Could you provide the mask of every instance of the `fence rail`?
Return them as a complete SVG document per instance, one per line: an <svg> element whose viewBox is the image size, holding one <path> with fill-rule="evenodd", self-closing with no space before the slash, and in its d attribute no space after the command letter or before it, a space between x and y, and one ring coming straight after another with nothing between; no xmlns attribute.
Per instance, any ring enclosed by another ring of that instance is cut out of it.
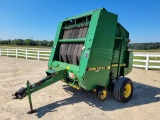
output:
<svg viewBox="0 0 160 120"><path fill-rule="evenodd" d="M27 59L31 59L44 60L48 60L50 55L51 49L40 49L36 48L36 49L29 48L25 49L19 48L9 48L3 49L5 48L0 48L0 56L14 57L19 58L19 57ZM160 69L160 59L160 54L146 54L134 53L134 57L143 57L143 59L135 58L133 59L134 65L133 63L133 67L136 67L145 68L146 70L151 69ZM156 64L158 63L159 65L148 65L151 63L156 63ZM159 59L153 60L155 59L151 59L149 58L159 58Z"/></svg>
<svg viewBox="0 0 160 120"><path fill-rule="evenodd" d="M21 49L17 48L12 48L14 49L9 48L3 49L5 48L0 48L0 56L14 57L19 58L19 57L27 59L31 59L44 60L48 60L50 55L51 49L41 49L43 50L39 49L34 49L28 48L30 49L25 49L19 48Z"/></svg>
<svg viewBox="0 0 160 120"><path fill-rule="evenodd" d="M134 63L133 66L136 67L145 68L147 71L149 68L154 69L160 69L160 64L156 65L149 65L150 63L154 64L152 63L160 63L160 54L147 54L149 53L146 54L142 53L144 54L140 54L134 53L134 56L143 57L144 57L143 61L142 59L133 59L133 62L135 62L143 63L143 65L136 64ZM155 60L151 60L154 58L155 58Z"/></svg>

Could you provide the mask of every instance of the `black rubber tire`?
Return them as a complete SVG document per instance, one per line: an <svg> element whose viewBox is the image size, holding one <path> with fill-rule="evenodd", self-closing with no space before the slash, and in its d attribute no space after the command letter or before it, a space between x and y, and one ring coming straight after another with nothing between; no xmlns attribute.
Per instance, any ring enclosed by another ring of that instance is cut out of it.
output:
<svg viewBox="0 0 160 120"><path fill-rule="evenodd" d="M119 101L123 103L125 103L129 101L132 97L133 91L134 89L132 81L128 78L124 77L122 77L118 78L118 79L114 85L114 91L113 89L114 98ZM129 96L127 97L126 98L124 94L125 90L125 86L128 84L130 84L131 88L131 92Z"/></svg>
<svg viewBox="0 0 160 120"><path fill-rule="evenodd" d="M108 92L106 88L104 87L98 87L96 90L95 96L98 101L102 102L106 100L107 96ZM101 96L105 90L106 94L106 97L104 98L101 97Z"/></svg>

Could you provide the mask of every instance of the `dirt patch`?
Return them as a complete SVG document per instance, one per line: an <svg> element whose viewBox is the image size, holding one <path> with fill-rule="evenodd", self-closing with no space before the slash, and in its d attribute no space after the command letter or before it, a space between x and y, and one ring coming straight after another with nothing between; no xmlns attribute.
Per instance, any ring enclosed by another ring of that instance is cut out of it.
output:
<svg viewBox="0 0 160 120"><path fill-rule="evenodd" d="M86 120L90 119L95 120L118 119L133 120L137 119L137 120L141 119L149 120L153 119L155 120L159 120L160 116L160 71L147 70L138 69L134 69L127 77L133 80L134 84L134 91L133 98L127 103L121 103L114 100L112 93L109 93L108 97L106 101L101 103L95 100L94 93L83 91L78 91L68 86L64 83L60 81L37 92L32 94L33 106L35 110L36 108L36 113L30 115L26 114L29 109L28 99L27 97L21 100L12 99L11 93L12 94L21 87L24 86L27 80L34 82L44 77L45 75L45 70L47 70L47 61L28 60L4 57L0 57L0 120L29 120L40 119L38 118L49 120L51 119L66 120L82 119Z"/></svg>

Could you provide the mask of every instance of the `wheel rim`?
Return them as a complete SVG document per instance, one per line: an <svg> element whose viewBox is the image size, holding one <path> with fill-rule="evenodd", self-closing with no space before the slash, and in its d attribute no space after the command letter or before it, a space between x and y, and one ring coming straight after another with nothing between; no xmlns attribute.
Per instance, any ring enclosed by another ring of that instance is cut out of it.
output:
<svg viewBox="0 0 160 120"><path fill-rule="evenodd" d="M132 89L130 84L126 84L124 92L124 97L127 98L131 95L131 89Z"/></svg>
<svg viewBox="0 0 160 120"><path fill-rule="evenodd" d="M107 93L104 89L101 93L100 97L102 98L100 99L105 99L107 95Z"/></svg>

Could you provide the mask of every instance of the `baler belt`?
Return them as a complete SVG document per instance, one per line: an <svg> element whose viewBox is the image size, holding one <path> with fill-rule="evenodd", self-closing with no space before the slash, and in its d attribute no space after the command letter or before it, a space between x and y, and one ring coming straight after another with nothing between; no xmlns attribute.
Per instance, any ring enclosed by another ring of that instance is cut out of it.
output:
<svg viewBox="0 0 160 120"><path fill-rule="evenodd" d="M78 62L79 64L80 60L80 59L82 51L83 44L80 44L79 47L77 56Z"/></svg>
<svg viewBox="0 0 160 120"><path fill-rule="evenodd" d="M79 29L78 38L81 38L83 32L83 28L81 28Z"/></svg>
<svg viewBox="0 0 160 120"><path fill-rule="evenodd" d="M66 39L72 39L81 38L85 38L88 30L88 25L83 25L83 26L72 28L68 28L64 29L63 37L61 38Z"/></svg>
<svg viewBox="0 0 160 120"><path fill-rule="evenodd" d="M76 28L78 29L75 29L75 31L74 38L78 38L78 36L80 29Z"/></svg>
<svg viewBox="0 0 160 120"><path fill-rule="evenodd" d="M63 34L63 37L61 38L65 39L66 38L66 34L68 30L65 30Z"/></svg>
<svg viewBox="0 0 160 120"><path fill-rule="evenodd" d="M88 27L84 27L82 36L81 37L81 38L85 38L87 33Z"/></svg>
<svg viewBox="0 0 160 120"><path fill-rule="evenodd" d="M69 44L69 45L67 53L67 58L69 63L71 64L71 56L70 56L72 44Z"/></svg>
<svg viewBox="0 0 160 120"><path fill-rule="evenodd" d="M61 44L61 50L60 55L61 55L64 62L67 62L67 60L66 56L68 48L68 44Z"/></svg>
<svg viewBox="0 0 160 120"><path fill-rule="evenodd" d="M80 43L76 43L70 44L64 43L63 44L62 43L60 47L59 51L60 49L59 54L59 61L64 62L71 64L79 65L81 55L83 44L84 43L78 44Z"/></svg>
<svg viewBox="0 0 160 120"><path fill-rule="evenodd" d="M71 34L70 39L74 39L74 37L76 29L72 29L72 33Z"/></svg>
<svg viewBox="0 0 160 120"><path fill-rule="evenodd" d="M71 30L69 29L67 29L65 37L65 39L67 39Z"/></svg>
<svg viewBox="0 0 160 120"><path fill-rule="evenodd" d="M67 32L69 32L67 38L65 39L70 39L72 35L73 29L71 29Z"/></svg>
<svg viewBox="0 0 160 120"><path fill-rule="evenodd" d="M73 55L75 50L76 44L72 44L70 55L71 60L71 64L73 64Z"/></svg>
<svg viewBox="0 0 160 120"><path fill-rule="evenodd" d="M81 44L76 44L73 54L73 56L72 63L76 65L78 65L79 62L76 61L78 60L77 57L79 46Z"/></svg>

